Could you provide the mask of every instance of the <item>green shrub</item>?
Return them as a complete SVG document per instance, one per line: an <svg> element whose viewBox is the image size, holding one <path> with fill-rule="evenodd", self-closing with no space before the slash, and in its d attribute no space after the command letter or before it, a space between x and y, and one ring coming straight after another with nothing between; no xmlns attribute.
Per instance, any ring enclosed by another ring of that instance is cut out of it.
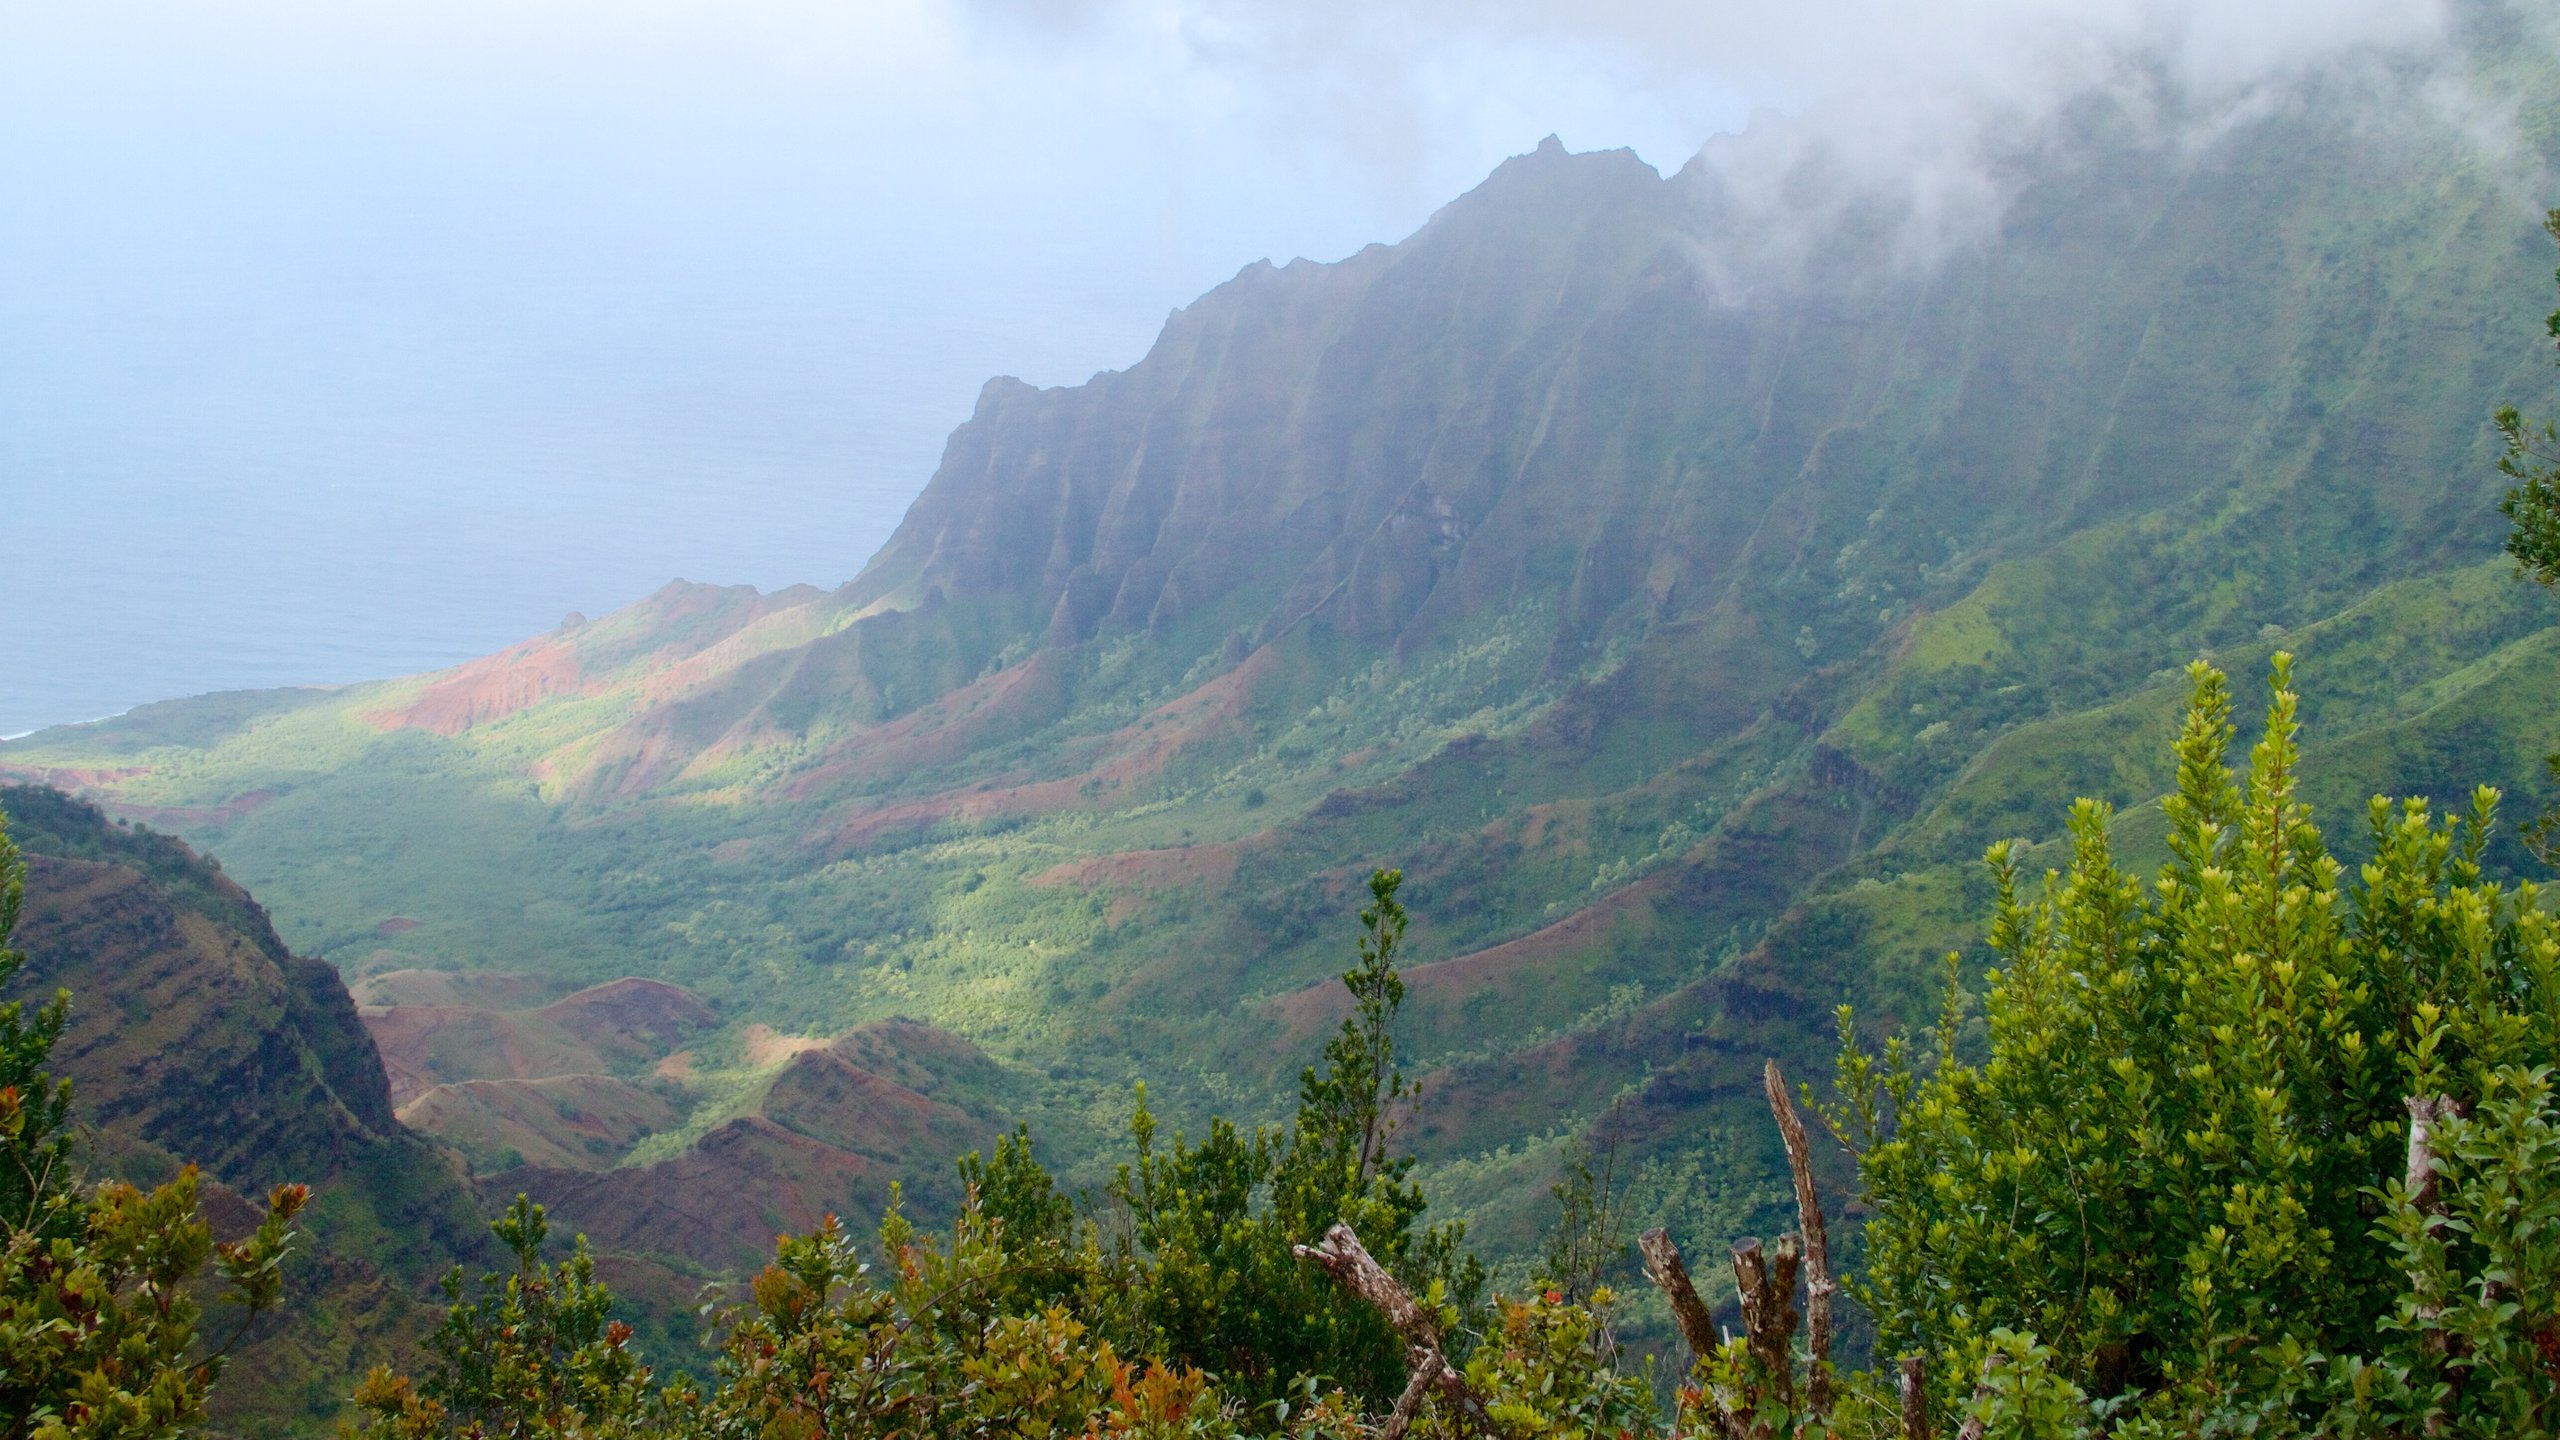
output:
<svg viewBox="0 0 2560 1440"><path fill-rule="evenodd" d="M2549 1235L2560 1157L2550 1140L2548 1067L2560 1056L2560 931L2532 884L2506 889L2480 872L2496 796L2482 791L2466 819L2437 821L2420 802L2372 805L2373 858L2350 882L2296 799L2295 698L2279 655L2268 721L2243 783L2223 766L2233 732L2224 677L2199 665L2178 749L2179 789L2169 802L2171 863L2148 887L2115 865L2104 807L2085 802L2074 812L2072 864L2033 892L2004 845L1989 857L1999 882L1982 1056L1958 1055L1967 998L1953 986L1933 1045L1861 1050L1844 1009L1840 1128L1858 1149L1870 1266L1860 1285L1887 1353L1919 1353L1933 1376L1971 1377L2014 1336L2033 1336L2041 1363L2129 1434L2409 1432L2520 1436L2560 1433L2560 1331L2547 1298L2560 1283L2560 1243ZM2411 1138L2413 1105L2444 1114L2433 1152ZM1965 1388L1942 1383L1934 1401L1944 1423L1957 1419Z"/></svg>

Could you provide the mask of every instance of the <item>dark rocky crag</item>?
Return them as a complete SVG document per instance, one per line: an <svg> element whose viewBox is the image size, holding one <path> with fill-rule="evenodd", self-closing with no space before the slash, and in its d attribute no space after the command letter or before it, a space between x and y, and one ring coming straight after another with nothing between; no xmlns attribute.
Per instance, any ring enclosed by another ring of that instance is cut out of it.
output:
<svg viewBox="0 0 2560 1440"><path fill-rule="evenodd" d="M0 807L27 862L26 903L14 943L30 957L11 997L38 1001L59 987L72 993L71 1021L53 1056L53 1072L70 1079L92 1168L151 1184L192 1163L212 1182L205 1206L219 1233L245 1229L272 1186L301 1180L318 1192L307 1225L314 1246L291 1267L287 1311L250 1339L217 1401L222 1414L272 1424L326 1425L368 1365L409 1353L435 1318L426 1282L450 1262L483 1257L486 1237L452 1156L397 1123L380 1061L334 968L287 950L250 894L174 838L114 823L94 807L41 787L0 786Z"/></svg>

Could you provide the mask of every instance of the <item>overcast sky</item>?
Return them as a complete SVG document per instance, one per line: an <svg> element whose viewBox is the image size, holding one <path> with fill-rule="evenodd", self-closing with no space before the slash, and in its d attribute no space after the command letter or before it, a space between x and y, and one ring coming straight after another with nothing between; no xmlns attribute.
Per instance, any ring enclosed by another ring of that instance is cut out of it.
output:
<svg viewBox="0 0 2560 1440"><path fill-rule="evenodd" d="M1814 117L1894 184L1917 175L1960 197L1980 134L2027 125L2139 41L2228 92L2359 46L2424 49L2438 26L2433 0L1805 0L1786 6L1731 0L477 0L0 0L0 612L0 733L211 688L359 678L450 662L682 576L765 585L847 579L886 535L989 374L1059 385L1137 360L1166 313L1258 257L1330 259L1404 234L1496 164L1553 131L1575 150L1628 145L1667 172L1763 107Z"/></svg>

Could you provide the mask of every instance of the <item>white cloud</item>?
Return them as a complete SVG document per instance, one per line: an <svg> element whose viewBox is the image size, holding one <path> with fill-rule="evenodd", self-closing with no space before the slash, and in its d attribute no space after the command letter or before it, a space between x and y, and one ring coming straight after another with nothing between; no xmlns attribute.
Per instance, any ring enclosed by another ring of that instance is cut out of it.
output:
<svg viewBox="0 0 2560 1440"><path fill-rule="evenodd" d="M1702 142L1761 111L1747 138L1707 147L1729 204L1765 216L1776 249L1796 244L1787 234L1851 208L1894 215L1893 245L1926 255L1997 216L2007 192L2004 171L2069 106L2100 93L2160 125L2163 141L2194 137L2257 109L2295 80L2344 68L2401 70L2400 101L2432 93L2431 105L2485 135L2498 130L2496 104L2427 69L2447 52L2449 0L1649 0L1076 0L1072 21L1037 32L1060 56L1093 55L1138 36L1176 39L1189 66L1235 78L1282 129L1405 182L1446 178L1433 161L1454 152L1479 156L1495 134L1519 148L1523 117L1544 115L1577 148L1630 142L1663 169L1678 168ZM1026 0L955 0L978 25L1001 29L1026 10Z"/></svg>

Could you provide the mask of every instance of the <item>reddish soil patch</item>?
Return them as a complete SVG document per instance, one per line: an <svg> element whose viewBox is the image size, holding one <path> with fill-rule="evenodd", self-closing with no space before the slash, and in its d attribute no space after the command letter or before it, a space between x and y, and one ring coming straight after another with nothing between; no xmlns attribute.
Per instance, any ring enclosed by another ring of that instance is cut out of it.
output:
<svg viewBox="0 0 2560 1440"><path fill-rule="evenodd" d="M1040 887L1120 888L1156 891L1203 883L1219 888L1232 881L1248 841L1241 840L1172 848L1133 851L1062 863L1032 877L1028 883Z"/></svg>
<svg viewBox="0 0 2560 1440"><path fill-rule="evenodd" d="M929 1024L900 1016L862 1024L835 1039L832 1049L858 1066L927 1095L934 1093L951 1073L977 1075L984 1089L1001 1069L973 1043Z"/></svg>
<svg viewBox="0 0 2560 1440"><path fill-rule="evenodd" d="M645 707L657 707L731 670L752 647L737 637L763 617L810 603L822 592L798 586L764 596L744 587L722 587L677 581L600 623L566 627L445 672L403 707L375 712L369 718L383 729L420 728L449 736L559 698L600 693L624 676Z"/></svg>
<svg viewBox="0 0 2560 1440"><path fill-rule="evenodd" d="M1184 748L1221 733L1242 718L1256 683L1272 664L1266 650L1231 671L1162 706L1087 748L1094 757L1079 773L1053 779L943 794L858 814L838 826L830 838L836 851L859 849L884 835L925 828L947 820L972 820L1108 806L1119 802L1131 784L1161 772ZM796 799L821 791L827 783L866 769L876 731L849 744L846 755L806 774L791 790Z"/></svg>
<svg viewBox="0 0 2560 1440"><path fill-rule="evenodd" d="M683 1155L656 1164L601 1172L544 1167L514 1170L492 1177L481 1186L488 1197L525 1192L552 1212L555 1225L587 1235L599 1251L641 1256L672 1255L718 1269L749 1272L769 1259L777 1236L811 1231L828 1215L860 1216L879 1209L897 1169L787 1129L759 1115L749 1115L717 1127Z"/></svg>
<svg viewBox="0 0 2560 1440"><path fill-rule="evenodd" d="M792 799L804 798L852 776L901 772L959 760L982 746L1024 732L1059 716L1069 697L1060 671L1067 661L1061 652L1044 650L1004 670L975 681L865 733L840 747L835 757L798 777L789 788Z"/></svg>
<svg viewBox="0 0 2560 1440"><path fill-rule="evenodd" d="M148 766L104 768L23 766L0 764L0 777L43 785L64 791L77 792L110 785L153 773Z"/></svg>
<svg viewBox="0 0 2560 1440"><path fill-rule="evenodd" d="M460 1146L466 1153L487 1154L512 1150L526 1163L587 1170L608 1169L645 1135L676 1125L681 1116L665 1098L614 1078L590 1075L571 1075L532 1080L474 1080L434 1088L407 1102L397 1114L403 1124Z"/></svg>
<svg viewBox="0 0 2560 1440"><path fill-rule="evenodd" d="M408 1003L364 1006L360 1012L391 1080L394 1104L403 1104L434 1087L481 1079L524 1080L605 1072L648 1065L717 1021L707 1005L687 990L653 980L627 978L582 990L536 1009L516 1009L482 999L518 988L499 976L489 986L473 987L469 977L444 977L431 972L397 972L363 984L368 993L407 997Z"/></svg>
<svg viewBox="0 0 2560 1440"><path fill-rule="evenodd" d="M865 1025L831 1045L762 1032L764 1042L794 1047L753 1113L718 1126L678 1157L654 1164L596 1173L550 1165L510 1171L483 1181L484 1195L504 1198L522 1189L551 1207L566 1227L584 1231L602 1252L679 1257L714 1268L749 1271L768 1260L777 1234L807 1232L828 1215L840 1216L859 1232L886 1202L890 1181L903 1180L912 1212L930 1221L959 1202L952 1161L992 1140L994 1124L923 1092L938 1086L937 1068L986 1068L992 1064L965 1042L911 1022Z"/></svg>
<svg viewBox="0 0 2560 1440"><path fill-rule="evenodd" d="M1611 930L1628 921L1649 921L1656 902L1673 886L1675 870L1667 868L1619 890L1549 926L1488 949L1404 969L1410 1005L1417 1012L1453 1010L1469 996L1488 988L1516 994L1523 998L1540 973L1556 963L1604 944ZM1350 1011L1341 984L1326 980L1265 1003L1264 1009L1276 1023L1275 1045L1292 1050L1304 1047L1314 1036L1333 1027Z"/></svg>
<svg viewBox="0 0 2560 1440"><path fill-rule="evenodd" d="M681 699L728 677L748 661L768 651L772 644L757 634L767 620L824 598L824 592L808 586L795 586L753 599L730 615L711 619L708 623L728 626L716 638L671 662L653 666L639 679L639 695L645 704L656 705ZM661 618L693 620L700 624L718 602L729 600L728 592L712 588L705 602L685 607L692 613ZM655 653L661 657L683 648L679 642L660 646Z"/></svg>
<svg viewBox="0 0 2560 1440"><path fill-rule="evenodd" d="M575 649L559 635L525 641L489 657L464 664L428 686L405 707L374 711L366 717L384 732L410 727L450 736L578 691L584 674Z"/></svg>
<svg viewBox="0 0 2560 1440"><path fill-rule="evenodd" d="M604 1055L660 1056L718 1022L710 1007L692 992L665 982L636 977L627 977L573 993L533 1013Z"/></svg>
<svg viewBox="0 0 2560 1440"><path fill-rule="evenodd" d="M824 1049L832 1042L826 1037L784 1035L766 1024L748 1024L742 1035L745 1057L750 1066L759 1068L779 1063L805 1052Z"/></svg>
<svg viewBox="0 0 2560 1440"><path fill-rule="evenodd" d="M1098 785L1090 776L1076 776L998 789L952 793L881 809L858 816L835 831L832 842L838 851L859 849L884 836L924 830L947 820L973 821L1015 815L1040 814L1073 809L1118 788L1117 782ZM1097 785L1089 795L1088 785Z"/></svg>
<svg viewBox="0 0 2560 1440"><path fill-rule="evenodd" d="M830 1048L797 1053L761 1102L761 1113L798 1133L890 1164L956 1155L981 1142L988 1127L956 1107L934 1100L856 1064Z"/></svg>
<svg viewBox="0 0 2560 1440"><path fill-rule="evenodd" d="M224 827L256 811L277 798L277 792L263 787L240 794L216 807L171 807L139 805L102 801L101 807L123 818L161 829L195 829Z"/></svg>
<svg viewBox="0 0 2560 1440"><path fill-rule="evenodd" d="M362 1019L380 1054L396 1107L440 1085L481 1078L531 1078L546 1075L601 1071L600 1059L557 1034L529 1033L512 1015L473 1007L408 1005L362 1012Z"/></svg>
<svg viewBox="0 0 2560 1440"><path fill-rule="evenodd" d="M358 975L349 979L350 991L358 1006L373 1009L413 1005L515 1010L536 1007L557 995L557 985L541 977L486 971L450 971L402 967Z"/></svg>
<svg viewBox="0 0 2560 1440"><path fill-rule="evenodd" d="M375 928L377 935L387 937L403 933L420 928L422 922L410 917L396 916L381 921Z"/></svg>
<svg viewBox="0 0 2560 1440"><path fill-rule="evenodd" d="M1518 818L1521 825L1520 843L1524 849L1533 851L1564 840L1557 832L1569 826L1578 828L1587 827L1590 804L1582 801L1561 801L1533 805L1520 812ZM1575 849L1586 848L1576 843Z"/></svg>

